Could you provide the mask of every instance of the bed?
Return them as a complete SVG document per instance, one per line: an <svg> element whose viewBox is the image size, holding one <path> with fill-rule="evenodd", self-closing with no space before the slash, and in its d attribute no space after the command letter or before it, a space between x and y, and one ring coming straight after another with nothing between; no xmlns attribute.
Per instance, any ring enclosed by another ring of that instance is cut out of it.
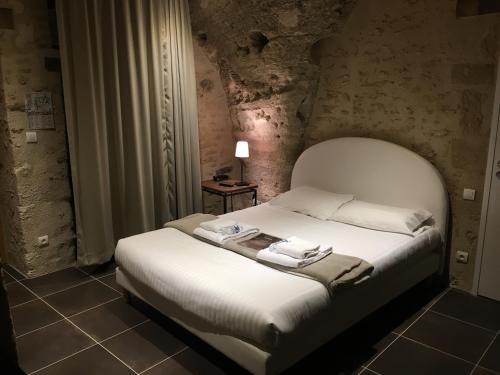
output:
<svg viewBox="0 0 500 375"><path fill-rule="evenodd" d="M116 274L118 285L154 307L251 372L259 374L279 373L417 283L439 272L442 268L448 216L448 199L442 178L431 164L413 152L388 142L365 138L338 138L318 144L308 149L300 156L293 169L291 187L307 185L339 193L353 193L358 198L371 202L396 206L425 208L433 213L433 227L414 237L362 228L328 220L321 220L266 204L227 214L223 217L258 225L263 232L282 238L293 235L324 243L331 243L336 253L363 258L375 268L370 279L357 286L338 293L332 298L325 287L317 281L281 272L227 250L205 243L172 228L162 229L119 240L115 255L118 266Z"/></svg>

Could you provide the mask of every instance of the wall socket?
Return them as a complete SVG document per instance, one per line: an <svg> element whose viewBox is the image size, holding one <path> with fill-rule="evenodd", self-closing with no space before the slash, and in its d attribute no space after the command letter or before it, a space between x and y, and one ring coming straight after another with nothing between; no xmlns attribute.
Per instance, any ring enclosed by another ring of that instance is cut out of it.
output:
<svg viewBox="0 0 500 375"><path fill-rule="evenodd" d="M38 244L40 247L44 247L49 245L49 240L48 235L46 235L38 237Z"/></svg>
<svg viewBox="0 0 500 375"><path fill-rule="evenodd" d="M26 133L26 142L29 143L36 143L38 142L37 137L37 133L33 131L29 131L27 132Z"/></svg>
<svg viewBox="0 0 500 375"><path fill-rule="evenodd" d="M465 188L463 191L463 199L466 200L474 201L475 200L476 190L468 188Z"/></svg>
<svg viewBox="0 0 500 375"><path fill-rule="evenodd" d="M469 253L464 251L457 251L456 254L456 260L458 263L462 263L466 264L468 263Z"/></svg>

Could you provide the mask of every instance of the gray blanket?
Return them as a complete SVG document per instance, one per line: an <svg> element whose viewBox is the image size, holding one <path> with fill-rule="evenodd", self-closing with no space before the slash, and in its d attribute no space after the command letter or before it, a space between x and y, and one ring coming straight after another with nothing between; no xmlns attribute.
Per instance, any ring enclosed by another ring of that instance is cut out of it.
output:
<svg viewBox="0 0 500 375"><path fill-rule="evenodd" d="M329 290L330 294L341 287L356 285L368 279L374 267L369 263L359 258L333 253L319 261L302 268L294 269L285 267L271 263L257 260L256 256L257 252L255 249L240 245L240 243L258 235L259 234L253 234L234 241L227 241L222 247L281 271L291 274L312 279L321 283ZM179 220L172 221L165 224L165 227L175 228L193 237L193 230L198 227L201 222L213 220L217 219L217 216L206 214L194 214ZM203 238L196 236L197 239L204 240ZM213 243L207 240L211 245Z"/></svg>

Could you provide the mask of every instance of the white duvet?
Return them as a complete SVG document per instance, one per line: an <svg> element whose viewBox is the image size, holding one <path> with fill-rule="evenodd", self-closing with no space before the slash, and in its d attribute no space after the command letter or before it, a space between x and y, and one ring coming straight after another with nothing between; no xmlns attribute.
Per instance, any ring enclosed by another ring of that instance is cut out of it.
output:
<svg viewBox="0 0 500 375"><path fill-rule="evenodd" d="M330 305L332 301L325 287L317 281L281 272L224 249L204 243L174 229L167 228L123 239L118 242L115 255L119 267L127 274L144 283L169 300L213 326L215 331L251 341L264 348L271 348L278 345L280 336L293 332L305 321ZM263 232L282 238L295 236L324 245L331 245L336 253L359 257L373 264L375 268L372 277L376 277L385 270L429 252L441 241L439 233L436 229L430 229L415 237L366 229L331 221L324 221L265 204L224 215L223 217L258 226Z"/></svg>

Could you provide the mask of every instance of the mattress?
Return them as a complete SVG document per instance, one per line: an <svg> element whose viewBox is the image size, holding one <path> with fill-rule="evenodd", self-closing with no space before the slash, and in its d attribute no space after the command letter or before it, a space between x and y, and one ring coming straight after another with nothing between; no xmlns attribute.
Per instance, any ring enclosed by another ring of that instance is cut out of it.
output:
<svg viewBox="0 0 500 375"><path fill-rule="evenodd" d="M313 280L281 272L224 249L204 243L174 229L162 229L119 240L114 256L122 272L145 284L177 306L181 316L177 317L193 327L203 331L228 335L242 339L266 350L270 350L279 346L283 339L303 329L304 325L331 308L334 302L323 285ZM415 237L366 229L330 221L323 221L297 213L293 213L274 206L264 204L222 216L255 225L263 232L279 237L297 236L323 244L331 244L337 253L359 257L373 264L375 268L372 277L382 277L386 270L420 260L439 246L441 242L439 231L432 228Z"/></svg>

